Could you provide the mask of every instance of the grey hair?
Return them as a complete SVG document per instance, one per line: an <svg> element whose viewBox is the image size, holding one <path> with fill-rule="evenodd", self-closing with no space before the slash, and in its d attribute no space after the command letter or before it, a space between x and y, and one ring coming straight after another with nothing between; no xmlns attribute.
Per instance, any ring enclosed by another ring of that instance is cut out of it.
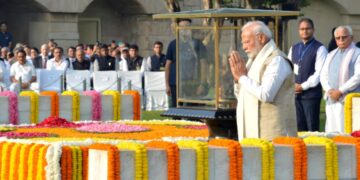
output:
<svg viewBox="0 0 360 180"><path fill-rule="evenodd" d="M47 44L42 44L41 46L41 50L44 46L45 47L47 48Z"/></svg>
<svg viewBox="0 0 360 180"><path fill-rule="evenodd" d="M335 37L336 32L340 30L340 29L344 29L347 30L347 31L351 37L353 34L353 32L351 27L347 25L343 25L339 26L335 29L334 34Z"/></svg>
<svg viewBox="0 0 360 180"><path fill-rule="evenodd" d="M261 21L255 20L257 21L250 21L245 24L242 28L242 31L247 30L245 29L251 28L251 29L255 34L259 34L260 33L264 34L267 38L272 39L272 33L270 29Z"/></svg>
<svg viewBox="0 0 360 180"><path fill-rule="evenodd" d="M5 50L9 52L11 50L7 47L2 47L1 50Z"/></svg>

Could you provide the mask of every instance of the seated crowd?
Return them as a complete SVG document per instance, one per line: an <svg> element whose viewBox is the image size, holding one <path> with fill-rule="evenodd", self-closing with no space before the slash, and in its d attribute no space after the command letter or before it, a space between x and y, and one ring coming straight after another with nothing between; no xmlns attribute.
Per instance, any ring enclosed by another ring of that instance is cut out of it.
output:
<svg viewBox="0 0 360 180"><path fill-rule="evenodd" d="M65 55L63 48L58 46L54 40L49 40L49 42L40 46L40 51L35 47L31 47L27 45L18 43L12 51L7 47L2 47L0 57L0 87L2 91L8 89L12 91L19 92L20 89L30 89L34 90L38 88L35 82L37 81L36 73L36 69L59 70L66 72L66 70L87 70L91 72L98 71L161 71L165 64L166 57L162 52L163 46L162 42L156 41L153 45L153 54L146 58L139 55L139 47L135 44L123 43L121 42L117 43L113 40L109 45L105 44L101 44L98 42L94 45L90 44L88 45L80 44L75 47L69 47ZM7 79L12 84L8 87L5 82Z"/></svg>

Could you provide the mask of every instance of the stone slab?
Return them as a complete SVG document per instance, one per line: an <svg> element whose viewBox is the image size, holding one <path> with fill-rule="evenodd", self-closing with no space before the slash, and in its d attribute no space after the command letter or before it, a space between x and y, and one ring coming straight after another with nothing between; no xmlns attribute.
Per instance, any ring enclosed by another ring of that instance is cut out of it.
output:
<svg viewBox="0 0 360 180"><path fill-rule="evenodd" d="M102 112L102 117L100 118L104 121L105 120L112 120L114 119L113 114L113 99L111 95L101 95Z"/></svg>
<svg viewBox="0 0 360 180"><path fill-rule="evenodd" d="M72 115L72 96L59 96L59 116L68 120L73 120Z"/></svg>
<svg viewBox="0 0 360 180"><path fill-rule="evenodd" d="M108 162L107 164L108 158L108 152L104 150L101 150L89 149L88 161L89 165L88 170L88 180L94 180L107 179L108 171Z"/></svg>
<svg viewBox="0 0 360 180"><path fill-rule="evenodd" d="M92 97L90 96L80 95L80 120L92 120Z"/></svg>
<svg viewBox="0 0 360 180"><path fill-rule="evenodd" d="M31 124L31 110L30 97L28 96L18 96L18 110L19 124Z"/></svg>
<svg viewBox="0 0 360 180"><path fill-rule="evenodd" d="M51 115L51 98L50 96L46 96L40 95L38 96L39 104L38 109L39 113L38 122L42 122L43 120Z"/></svg>
<svg viewBox="0 0 360 180"><path fill-rule="evenodd" d="M228 150L225 148L219 147L209 146L209 150L208 152L209 158L208 156L209 164L209 180L220 180L218 179L225 180L229 180L229 161Z"/></svg>
<svg viewBox="0 0 360 180"><path fill-rule="evenodd" d="M0 96L0 108L2 111L2 113L0 115L0 124L8 124L9 122L9 110L8 112L9 106L9 98L4 96Z"/></svg>
<svg viewBox="0 0 360 180"><path fill-rule="evenodd" d="M307 145L307 151L308 155L307 159L308 167L308 179L311 180L315 180L326 179L325 164L325 146L321 145Z"/></svg>
<svg viewBox="0 0 360 180"><path fill-rule="evenodd" d="M352 100L352 129L354 131L360 130L360 97L353 97Z"/></svg>
<svg viewBox="0 0 360 180"><path fill-rule="evenodd" d="M167 155L165 150L161 149L150 148L147 150L148 162L148 176L149 180L167 180Z"/></svg>
<svg viewBox="0 0 360 180"><path fill-rule="evenodd" d="M242 146L243 156L243 179L246 180L250 180L248 179L255 180L261 180L262 178L262 161L261 150L259 147L249 146Z"/></svg>
<svg viewBox="0 0 360 180"><path fill-rule="evenodd" d="M275 179L278 180L286 180L293 179L294 175L294 155L293 150L294 150L292 146L284 145L276 145L274 146L275 150Z"/></svg>
<svg viewBox="0 0 360 180"><path fill-rule="evenodd" d="M120 109L121 115L121 120L133 120L134 118L133 100L133 97L130 95L126 95L122 94L121 97L121 105Z"/></svg>
<svg viewBox="0 0 360 180"><path fill-rule="evenodd" d="M120 169L121 179L126 179L130 180L135 179L136 172L135 167L135 153L134 151L124 150L120 150Z"/></svg>
<svg viewBox="0 0 360 180"><path fill-rule="evenodd" d="M356 149L355 145L347 144L337 144L338 152L338 163L339 171L338 169L340 179L356 179L357 175L357 166Z"/></svg>
<svg viewBox="0 0 360 180"><path fill-rule="evenodd" d="M196 160L197 156L195 150L191 149L180 149L180 180L196 180L197 174L196 170L197 170Z"/></svg>

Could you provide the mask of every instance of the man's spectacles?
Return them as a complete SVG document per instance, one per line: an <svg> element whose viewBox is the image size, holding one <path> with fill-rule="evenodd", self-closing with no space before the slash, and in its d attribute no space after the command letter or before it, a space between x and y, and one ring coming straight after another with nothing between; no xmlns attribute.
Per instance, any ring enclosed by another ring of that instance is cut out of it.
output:
<svg viewBox="0 0 360 180"><path fill-rule="evenodd" d="M334 38L337 40L341 40L339 39L344 40L345 40L350 36L339 36Z"/></svg>

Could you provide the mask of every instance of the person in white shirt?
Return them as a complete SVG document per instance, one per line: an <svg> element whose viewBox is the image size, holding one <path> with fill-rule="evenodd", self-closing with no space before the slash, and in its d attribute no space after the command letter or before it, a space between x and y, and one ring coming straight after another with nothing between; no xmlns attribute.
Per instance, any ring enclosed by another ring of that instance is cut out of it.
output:
<svg viewBox="0 0 360 180"><path fill-rule="evenodd" d="M65 72L68 68L71 69L72 69L72 65L69 65L69 63L63 56L63 49L60 47L56 47L54 50L54 58L53 58L48 61L47 62L46 69L49 70L61 70Z"/></svg>
<svg viewBox="0 0 360 180"><path fill-rule="evenodd" d="M76 53L77 49L74 47L69 47L67 51L67 53L68 57L66 59L70 62L68 63L72 63L76 61L75 51ZM80 49L81 51L83 50L81 49Z"/></svg>
<svg viewBox="0 0 360 180"><path fill-rule="evenodd" d="M296 95L295 100L298 131L320 131L320 106L322 95L322 88L320 82L320 73L326 58L327 52L326 47L314 38L314 24L312 20L308 18L304 18L299 21L298 28L301 41L292 46L289 52L288 57L292 62L294 66L295 82L295 93Z"/></svg>
<svg viewBox="0 0 360 180"><path fill-rule="evenodd" d="M263 138L269 140L279 136L297 136L297 130L295 114L295 106L294 80L291 62L287 60L286 55L277 48L275 43L272 39L272 34L269 28L261 21L251 21L243 26L241 36L243 48L248 55L249 59L246 65L244 60L237 51L231 52L229 60L231 71L235 82L234 87L234 92L238 100L237 107L237 115L238 139L249 138Z"/></svg>
<svg viewBox="0 0 360 180"><path fill-rule="evenodd" d="M112 57L116 58L115 59L116 67L115 66L116 71L128 71L128 68L127 61L121 58L121 55L120 50L116 49L115 48L112 52Z"/></svg>
<svg viewBox="0 0 360 180"><path fill-rule="evenodd" d="M11 87L10 85L10 90L18 93L20 91L20 87L21 85L21 89L32 89L30 84L36 81L36 73L33 64L26 60L26 54L24 50L18 50L16 54L17 59L18 61L11 66L10 73L10 78L12 82ZM21 84L19 84L20 82L20 77L21 79Z"/></svg>
<svg viewBox="0 0 360 180"><path fill-rule="evenodd" d="M356 47L353 41L353 35L351 27L347 26L339 26L334 30L335 40L338 47L328 54L320 76L320 80L323 88L325 92L326 108L326 117L325 132L344 132L344 99L347 94L353 92L360 92L360 49Z"/></svg>

